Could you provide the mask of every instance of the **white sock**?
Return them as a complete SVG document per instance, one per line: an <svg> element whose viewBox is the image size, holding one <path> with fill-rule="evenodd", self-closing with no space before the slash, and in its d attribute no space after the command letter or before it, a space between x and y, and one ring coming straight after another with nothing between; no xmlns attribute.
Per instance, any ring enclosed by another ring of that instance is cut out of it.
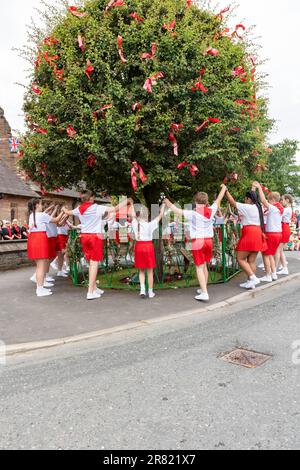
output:
<svg viewBox="0 0 300 470"><path fill-rule="evenodd" d="M145 284L141 284L140 289L142 294L145 294L146 291Z"/></svg>
<svg viewBox="0 0 300 470"><path fill-rule="evenodd" d="M153 294L153 289L154 288L150 289L152 288L149 288L149 294Z"/></svg>

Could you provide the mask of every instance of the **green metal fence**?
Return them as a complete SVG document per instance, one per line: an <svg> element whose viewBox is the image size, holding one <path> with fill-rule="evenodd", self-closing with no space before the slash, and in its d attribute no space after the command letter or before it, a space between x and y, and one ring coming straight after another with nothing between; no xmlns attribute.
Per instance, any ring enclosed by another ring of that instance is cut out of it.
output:
<svg viewBox="0 0 300 470"><path fill-rule="evenodd" d="M134 242L127 239L127 234L119 235L119 240L110 239L106 231L104 260L99 266L99 271L101 278L101 283L107 288L130 289L137 290L139 283L138 273L134 266ZM195 283L195 271L190 241L185 240L183 232L166 239L160 238L159 242L164 244L163 265L163 272L161 278L155 270L156 288L189 287ZM240 235L240 226L229 222L225 224L214 228L214 245L213 258L209 267L209 277L210 283L225 283L240 272L237 261L235 248ZM88 281L88 267L82 255L79 235L76 230L72 230L69 241L70 271L74 285L86 285Z"/></svg>

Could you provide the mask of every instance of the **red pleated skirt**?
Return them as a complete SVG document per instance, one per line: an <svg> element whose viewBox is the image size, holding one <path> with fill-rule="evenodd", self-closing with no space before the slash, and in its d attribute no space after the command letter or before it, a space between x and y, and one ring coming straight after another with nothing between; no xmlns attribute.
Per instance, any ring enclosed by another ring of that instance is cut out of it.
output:
<svg viewBox="0 0 300 470"><path fill-rule="evenodd" d="M236 251L241 252L264 252L267 248L266 238L260 226L243 226L241 237L236 247Z"/></svg>
<svg viewBox="0 0 300 470"><path fill-rule="evenodd" d="M213 250L213 239L211 238L206 238L204 239L193 239L192 242L192 252L194 260L195 266L201 266L206 263L210 263L212 258Z"/></svg>
<svg viewBox="0 0 300 470"><path fill-rule="evenodd" d="M56 247L57 251L64 251L66 248L68 241L68 235L58 235L57 240L57 245Z"/></svg>
<svg viewBox="0 0 300 470"><path fill-rule="evenodd" d="M49 259L55 259L57 255L57 237L50 237L52 238L48 238L49 250Z"/></svg>
<svg viewBox="0 0 300 470"><path fill-rule="evenodd" d="M282 223L282 243L286 244L290 242L291 232L291 228L289 223Z"/></svg>
<svg viewBox="0 0 300 470"><path fill-rule="evenodd" d="M267 238L267 243L268 247L267 248L263 253L264 255L269 256L274 256L276 253L279 247L282 242L282 233L280 232L275 233L271 232L267 232L266 234Z"/></svg>
<svg viewBox="0 0 300 470"><path fill-rule="evenodd" d="M46 232L34 232L29 234L28 241L27 251L28 253L28 258L32 260L47 259L49 259L49 245L48 238L46 234Z"/></svg>
<svg viewBox="0 0 300 470"><path fill-rule="evenodd" d="M135 247L135 268L144 270L145 269L152 269L156 268L156 261L155 254L154 245L152 241L137 241Z"/></svg>

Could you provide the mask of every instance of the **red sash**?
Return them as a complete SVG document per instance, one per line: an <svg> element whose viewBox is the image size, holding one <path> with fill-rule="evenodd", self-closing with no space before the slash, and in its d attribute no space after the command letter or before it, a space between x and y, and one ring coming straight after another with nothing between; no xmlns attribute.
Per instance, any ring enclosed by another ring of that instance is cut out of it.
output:
<svg viewBox="0 0 300 470"><path fill-rule="evenodd" d="M197 206L196 211L199 214L210 220L212 215L212 209L210 207L206 206Z"/></svg>
<svg viewBox="0 0 300 470"><path fill-rule="evenodd" d="M13 227L17 235L18 234L19 236L20 232L20 228L16 225L13 225Z"/></svg>
<svg viewBox="0 0 300 470"><path fill-rule="evenodd" d="M284 209L283 206L279 203L278 203L271 204L274 206L279 210L281 215L285 214L284 213Z"/></svg>
<svg viewBox="0 0 300 470"><path fill-rule="evenodd" d="M10 237L12 237L12 232L11 228L7 228L9 238Z"/></svg>
<svg viewBox="0 0 300 470"><path fill-rule="evenodd" d="M93 205L94 205L93 203L89 202L85 202L80 205L79 210L82 216L85 212Z"/></svg>

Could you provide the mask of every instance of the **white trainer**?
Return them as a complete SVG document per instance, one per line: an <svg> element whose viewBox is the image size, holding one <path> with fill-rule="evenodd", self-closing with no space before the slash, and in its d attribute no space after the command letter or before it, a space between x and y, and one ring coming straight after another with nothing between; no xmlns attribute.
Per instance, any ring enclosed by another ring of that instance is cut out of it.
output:
<svg viewBox="0 0 300 470"><path fill-rule="evenodd" d="M277 275L289 275L289 271L288 268L283 268L280 270L278 270Z"/></svg>
<svg viewBox="0 0 300 470"><path fill-rule="evenodd" d="M61 271L57 273L57 277L60 278L66 278L70 277L63 271Z"/></svg>
<svg viewBox="0 0 300 470"><path fill-rule="evenodd" d="M248 280L244 283L240 284L240 287L244 289L246 289L249 283L249 280Z"/></svg>
<svg viewBox="0 0 300 470"><path fill-rule="evenodd" d="M55 286L53 285L55 284L51 283L45 281L43 287L46 288L51 288Z"/></svg>
<svg viewBox="0 0 300 470"><path fill-rule="evenodd" d="M47 282L55 282L55 278L51 277L53 276L46 275L45 280Z"/></svg>
<svg viewBox="0 0 300 470"><path fill-rule="evenodd" d="M147 298L146 297L146 293L143 291L140 292L140 297L143 299Z"/></svg>
<svg viewBox="0 0 300 470"><path fill-rule="evenodd" d="M262 263L258 265L258 267L259 269L263 269L264 267L264 263Z"/></svg>
<svg viewBox="0 0 300 470"><path fill-rule="evenodd" d="M255 285L254 281L249 280L245 285L244 288L248 290L254 290L256 287L256 283Z"/></svg>
<svg viewBox="0 0 300 470"><path fill-rule="evenodd" d="M101 297L100 293L99 295L96 291L92 293L88 293L87 296L87 300L93 300L101 298Z"/></svg>
<svg viewBox="0 0 300 470"><path fill-rule="evenodd" d="M209 297L208 293L202 293L194 298L196 299L194 300L206 302L209 301Z"/></svg>
<svg viewBox="0 0 300 470"><path fill-rule="evenodd" d="M96 288L96 293L100 294L101 296L104 295L105 292L102 290L98 288Z"/></svg>
<svg viewBox="0 0 300 470"><path fill-rule="evenodd" d="M256 276L250 279L250 281L254 283L255 286L259 285L261 282L261 280L257 277Z"/></svg>
<svg viewBox="0 0 300 470"><path fill-rule="evenodd" d="M149 299L151 299L155 298L156 294L153 292L152 292L147 295L149 295Z"/></svg>
<svg viewBox="0 0 300 470"><path fill-rule="evenodd" d="M58 266L56 262L54 260L50 265L54 271L57 271L58 270Z"/></svg>
<svg viewBox="0 0 300 470"><path fill-rule="evenodd" d="M36 293L37 297L44 297L49 296L53 294L52 291L44 288L37 288Z"/></svg>
<svg viewBox="0 0 300 470"><path fill-rule="evenodd" d="M272 273L271 277L272 275L272 280L275 281L279 280L278 279L277 273Z"/></svg>
<svg viewBox="0 0 300 470"><path fill-rule="evenodd" d="M30 281L36 284L37 283L36 276L36 272L30 279Z"/></svg>
<svg viewBox="0 0 300 470"><path fill-rule="evenodd" d="M267 275L265 276L261 278L260 277L260 282L271 283L273 282L272 276L271 275Z"/></svg>
<svg viewBox="0 0 300 470"><path fill-rule="evenodd" d="M202 289L198 289L197 292L198 295L201 295L202 293Z"/></svg>

